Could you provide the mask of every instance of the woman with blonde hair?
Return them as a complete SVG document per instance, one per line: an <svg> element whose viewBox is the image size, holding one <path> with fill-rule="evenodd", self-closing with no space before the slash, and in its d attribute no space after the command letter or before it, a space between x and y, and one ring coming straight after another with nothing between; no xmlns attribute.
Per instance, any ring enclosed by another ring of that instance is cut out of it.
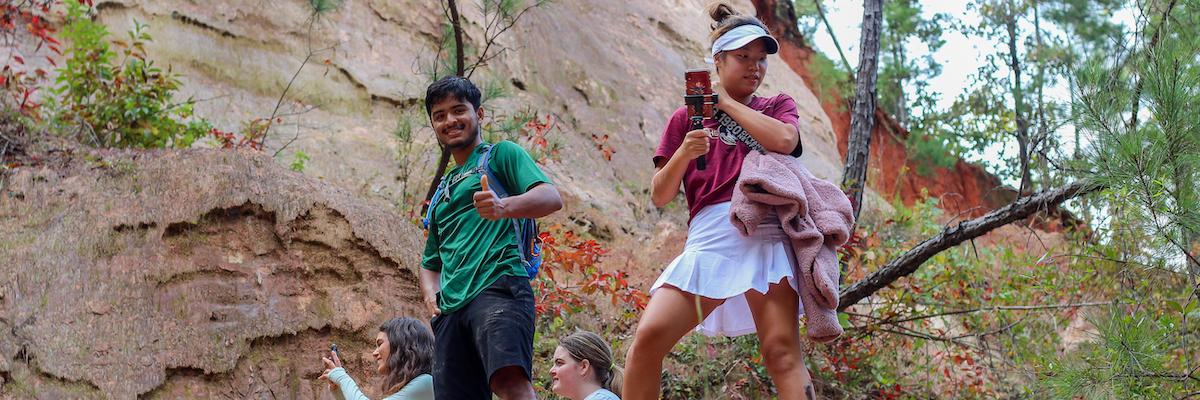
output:
<svg viewBox="0 0 1200 400"><path fill-rule="evenodd" d="M620 400L614 392L619 392L623 373L622 369L614 363L613 353L609 345L597 334L586 331L579 331L562 339L554 354L553 366L550 371L552 379L551 388L556 394L572 400Z"/></svg>
<svg viewBox="0 0 1200 400"><path fill-rule="evenodd" d="M795 101L785 93L769 97L755 95L766 74L768 55L777 53L780 46L757 17L737 14L727 3L714 3L705 9L714 22L711 52L720 84L714 88L719 95L717 121L706 121L704 129L692 130L686 108L680 107L669 120L653 159L656 169L651 185L652 202L659 208L669 203L683 186L690 214L688 236L683 252L663 272L651 289L651 300L641 318L626 358L628 372L622 396L627 400L658 399L663 359L677 342L698 324L702 334L734 336L756 332L767 370L777 388L780 399L815 399L815 393L803 359L798 320L801 310L794 261L796 257L777 218L764 218L751 237L743 237L730 220L730 203L745 157L752 151L800 155L799 115ZM694 160L706 155L707 169L698 169Z"/></svg>

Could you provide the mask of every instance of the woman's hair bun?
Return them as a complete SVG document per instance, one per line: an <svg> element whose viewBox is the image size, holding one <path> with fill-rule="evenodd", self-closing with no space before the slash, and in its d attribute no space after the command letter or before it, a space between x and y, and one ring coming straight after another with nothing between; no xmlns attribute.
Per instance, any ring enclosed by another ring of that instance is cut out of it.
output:
<svg viewBox="0 0 1200 400"><path fill-rule="evenodd" d="M730 17L733 16L739 15L731 6L724 2L715 2L708 5L705 10L708 15L718 24Z"/></svg>

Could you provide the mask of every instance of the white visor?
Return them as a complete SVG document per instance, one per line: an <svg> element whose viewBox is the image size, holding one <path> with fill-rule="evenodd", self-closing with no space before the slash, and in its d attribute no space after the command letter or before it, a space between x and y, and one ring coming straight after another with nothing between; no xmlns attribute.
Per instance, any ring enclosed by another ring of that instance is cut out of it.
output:
<svg viewBox="0 0 1200 400"><path fill-rule="evenodd" d="M767 54L774 54L778 52L779 46L777 41L764 29L756 25L750 24L745 24L732 29L721 36L713 43L711 51L711 56L715 57L719 52L739 49L757 39L762 38L766 38L765 45Z"/></svg>

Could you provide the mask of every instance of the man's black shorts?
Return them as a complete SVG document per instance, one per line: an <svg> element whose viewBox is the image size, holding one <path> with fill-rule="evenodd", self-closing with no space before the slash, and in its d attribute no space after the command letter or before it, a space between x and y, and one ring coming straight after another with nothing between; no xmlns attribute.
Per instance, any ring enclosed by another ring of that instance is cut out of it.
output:
<svg viewBox="0 0 1200 400"><path fill-rule="evenodd" d="M492 375L503 367L518 366L523 370L527 379L531 377L534 330L534 298L529 279L525 277L503 276L473 299L463 308L436 316L431 322L435 337L435 350L433 370L436 399L475 399L490 400L492 396L489 383Z"/></svg>

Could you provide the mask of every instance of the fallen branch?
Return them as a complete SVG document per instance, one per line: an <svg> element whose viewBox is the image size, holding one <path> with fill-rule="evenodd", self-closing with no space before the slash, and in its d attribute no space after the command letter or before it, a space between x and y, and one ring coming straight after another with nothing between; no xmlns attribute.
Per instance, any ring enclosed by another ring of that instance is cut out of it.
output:
<svg viewBox="0 0 1200 400"><path fill-rule="evenodd" d="M1019 198L1012 203L978 218L962 222L952 227L947 228L937 235L922 242L907 252L894 259L881 268L842 291L839 303L839 310L844 310L899 279L915 272L923 263L939 253L963 242L983 235L997 228L1027 217L1039 211L1053 209L1066 200L1103 189L1104 186L1088 180L1080 180L1063 187L1045 191L1029 196Z"/></svg>
<svg viewBox="0 0 1200 400"><path fill-rule="evenodd" d="M851 315L871 319L876 321L867 325L892 324L896 324L940 317L957 315L988 311L1024 311L1058 309L1102 306L1118 304L1128 304L1128 302L1120 302L1113 300L1092 302L1043 305L1001 306L989 306L967 309L948 311L931 314L917 315L894 320L886 319L863 314L848 312Z"/></svg>
<svg viewBox="0 0 1200 400"><path fill-rule="evenodd" d="M884 328L879 329L882 332L918 339L948 343L973 351L983 351L983 349L959 339L949 338L927 334L911 330L902 331Z"/></svg>

